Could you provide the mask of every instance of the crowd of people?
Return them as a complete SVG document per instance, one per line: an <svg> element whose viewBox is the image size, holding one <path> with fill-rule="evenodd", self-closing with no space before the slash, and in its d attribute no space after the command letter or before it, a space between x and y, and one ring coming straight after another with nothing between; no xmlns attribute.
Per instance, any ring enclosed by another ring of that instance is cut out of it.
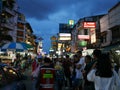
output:
<svg viewBox="0 0 120 90"><path fill-rule="evenodd" d="M55 58L51 60L51 59L47 57L41 58L38 59L38 63L36 60L33 61L32 66L32 74L33 80L37 81L36 82L34 86L35 86L36 90L40 90L40 88L47 87L43 84L51 83L51 86L48 87L54 88L55 85L57 87L54 89L48 89L51 90L63 90L63 88L66 88L70 90L117 90L118 87L120 89L120 78L118 73L114 67L114 65L113 65L109 54L107 53L102 53L101 50L97 49L96 48L93 52L92 56L90 55L82 56L82 51L79 51L74 54L72 59L68 54L64 59L63 57L59 58ZM42 74L46 72L42 69L44 68L48 70L49 67L51 71L51 73L47 74L49 73L44 74ZM44 81L47 80L47 83L42 81ZM48 77L49 79L51 81L48 81ZM42 76L42 80L41 78Z"/></svg>

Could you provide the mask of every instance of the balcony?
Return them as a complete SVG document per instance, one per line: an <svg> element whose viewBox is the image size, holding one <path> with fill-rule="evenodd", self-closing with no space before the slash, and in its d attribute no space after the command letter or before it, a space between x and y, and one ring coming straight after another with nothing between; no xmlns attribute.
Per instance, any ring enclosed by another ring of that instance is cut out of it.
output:
<svg viewBox="0 0 120 90"><path fill-rule="evenodd" d="M1 25L4 29L5 28L12 30L14 29L14 24L11 20L4 18L3 17Z"/></svg>
<svg viewBox="0 0 120 90"><path fill-rule="evenodd" d="M11 30L15 29L14 28L14 24L13 26L11 23L2 23L1 26L5 28L7 28Z"/></svg>
<svg viewBox="0 0 120 90"><path fill-rule="evenodd" d="M15 15L15 12L12 10L6 7L4 7L3 10L4 12L8 13L13 16Z"/></svg>

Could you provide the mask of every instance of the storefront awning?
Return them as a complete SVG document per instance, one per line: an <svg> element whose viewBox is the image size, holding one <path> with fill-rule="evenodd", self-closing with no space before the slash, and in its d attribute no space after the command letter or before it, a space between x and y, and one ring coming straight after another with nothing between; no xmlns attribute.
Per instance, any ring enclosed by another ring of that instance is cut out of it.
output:
<svg viewBox="0 0 120 90"><path fill-rule="evenodd" d="M112 45L104 47L102 50L104 52L109 52L111 50L120 50L120 44L115 44L117 45Z"/></svg>

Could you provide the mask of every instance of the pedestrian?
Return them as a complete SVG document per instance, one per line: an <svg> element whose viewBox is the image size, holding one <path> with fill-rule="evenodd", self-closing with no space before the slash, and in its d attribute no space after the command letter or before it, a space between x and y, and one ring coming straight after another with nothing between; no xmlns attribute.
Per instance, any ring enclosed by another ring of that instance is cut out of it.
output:
<svg viewBox="0 0 120 90"><path fill-rule="evenodd" d="M36 58L34 56L32 64L32 72L34 72L38 66L38 64Z"/></svg>
<svg viewBox="0 0 120 90"><path fill-rule="evenodd" d="M72 77L72 81L73 83L76 75L76 69L75 71L76 67L76 63L80 62L79 61L79 59L77 55L75 54L73 57L73 61L72 68L72 72L71 79Z"/></svg>
<svg viewBox="0 0 120 90"><path fill-rule="evenodd" d="M61 62L59 61L57 61L55 65L55 75L56 79L55 77L56 82L57 90L62 90L63 87L65 82L65 78L64 69Z"/></svg>
<svg viewBox="0 0 120 90"><path fill-rule="evenodd" d="M72 83L71 74L70 68L72 65L71 59L70 59L69 55L66 55L66 57L63 62L63 66L66 79L65 84L66 89L67 88L72 87Z"/></svg>
<svg viewBox="0 0 120 90"><path fill-rule="evenodd" d="M37 90L42 90L40 89L47 90L54 90L55 78L55 69L53 67L55 66L51 66L54 64L51 64L51 62L50 58L46 57L44 58L44 62L42 66L40 67L39 72L37 79L37 81L35 86Z"/></svg>
<svg viewBox="0 0 120 90"><path fill-rule="evenodd" d="M111 62L111 60L108 54L101 54L98 60L96 61L98 62L95 62L87 76L87 79L90 81L94 82L95 90L114 90L114 86L117 85L115 86L120 86L120 79L118 75L114 69L113 68Z"/></svg>
<svg viewBox="0 0 120 90"><path fill-rule="evenodd" d="M102 53L100 49L96 49L94 50L92 56L93 54L93 58L92 61L91 66L99 59Z"/></svg>
<svg viewBox="0 0 120 90"><path fill-rule="evenodd" d="M38 74L37 72L38 70L37 71L38 65L38 63L35 57L33 58L32 67L32 72L31 76L32 74L32 79L36 78Z"/></svg>
<svg viewBox="0 0 120 90"><path fill-rule="evenodd" d="M85 67L83 71L82 71L84 79L84 83L83 87L84 89L82 90L93 90L92 86L92 82L88 81L87 79L87 75L91 68L90 68L89 64L91 63L92 59L93 58L89 55L86 55L85 58Z"/></svg>
<svg viewBox="0 0 120 90"><path fill-rule="evenodd" d="M78 51L77 54L79 61L75 64L76 66L75 70L76 72L75 80L74 81L73 86L75 89L76 90L83 90L83 76L82 71L84 70L85 60L85 59L82 55L82 51Z"/></svg>
<svg viewBox="0 0 120 90"><path fill-rule="evenodd" d="M92 61L88 64L89 70L91 70L93 66L98 60L100 57L102 53L100 49L94 49L92 56ZM95 82L91 82L90 87L93 89L91 90L95 90L94 83Z"/></svg>

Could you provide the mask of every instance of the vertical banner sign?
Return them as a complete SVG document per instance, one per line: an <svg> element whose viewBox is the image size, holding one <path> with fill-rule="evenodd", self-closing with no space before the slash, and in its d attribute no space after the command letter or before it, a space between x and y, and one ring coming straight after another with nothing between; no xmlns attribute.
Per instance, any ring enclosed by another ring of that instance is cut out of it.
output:
<svg viewBox="0 0 120 90"><path fill-rule="evenodd" d="M96 42L96 35L95 28L91 28L90 31L91 40L91 44Z"/></svg>

